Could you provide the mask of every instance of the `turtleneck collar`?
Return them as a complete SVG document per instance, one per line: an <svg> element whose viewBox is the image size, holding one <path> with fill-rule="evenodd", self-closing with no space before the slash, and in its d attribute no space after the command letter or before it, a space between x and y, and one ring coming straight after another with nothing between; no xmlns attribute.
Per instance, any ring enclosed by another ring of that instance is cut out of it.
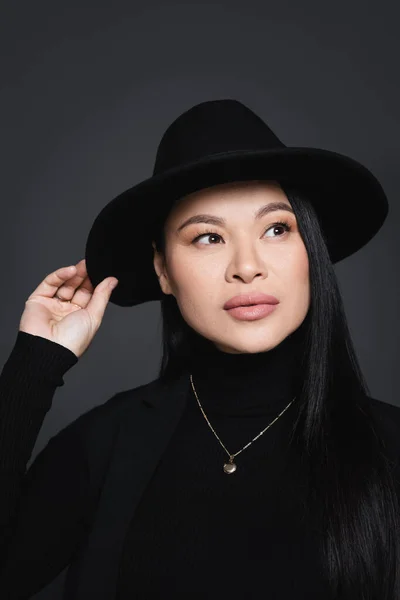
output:
<svg viewBox="0 0 400 600"><path fill-rule="evenodd" d="M305 319L301 326L275 347L265 352L232 354L219 350L212 341L203 339L201 349L196 349L190 362L194 386L205 413L232 416L253 417L259 415L277 416L298 393L303 373L302 362L307 324Z"/></svg>

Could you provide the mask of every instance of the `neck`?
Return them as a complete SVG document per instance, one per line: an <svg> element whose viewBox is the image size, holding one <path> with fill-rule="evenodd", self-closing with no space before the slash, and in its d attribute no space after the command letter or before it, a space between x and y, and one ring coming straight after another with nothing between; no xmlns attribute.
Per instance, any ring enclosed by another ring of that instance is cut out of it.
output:
<svg viewBox="0 0 400 600"><path fill-rule="evenodd" d="M256 353L240 353L232 354L220 350L208 339L193 353L190 370L197 395L206 414L223 414L233 416L254 416L258 414L276 415L287 406L299 392L303 374L302 365L306 329L304 321L299 328L270 350Z"/></svg>

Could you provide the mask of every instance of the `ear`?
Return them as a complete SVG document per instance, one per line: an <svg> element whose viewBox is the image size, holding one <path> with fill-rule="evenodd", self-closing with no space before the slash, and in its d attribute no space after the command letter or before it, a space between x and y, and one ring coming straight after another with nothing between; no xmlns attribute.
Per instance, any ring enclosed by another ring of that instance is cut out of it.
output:
<svg viewBox="0 0 400 600"><path fill-rule="evenodd" d="M171 287L166 273L164 255L156 250L155 242L153 240L152 245L154 253L153 260L153 265L158 278L161 289L164 294L172 294Z"/></svg>

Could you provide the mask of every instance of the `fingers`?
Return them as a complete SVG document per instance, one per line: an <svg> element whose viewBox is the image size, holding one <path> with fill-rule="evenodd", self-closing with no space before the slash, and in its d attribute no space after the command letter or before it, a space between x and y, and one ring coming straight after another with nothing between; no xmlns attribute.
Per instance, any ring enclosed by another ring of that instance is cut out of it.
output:
<svg viewBox="0 0 400 600"><path fill-rule="evenodd" d="M96 288L89 302L86 307L86 309L98 323L101 323L106 308L110 298L111 293L116 286L117 282L116 278L112 277L108 277L99 284Z"/></svg>
<svg viewBox="0 0 400 600"><path fill-rule="evenodd" d="M86 308L93 295L94 288L87 274L85 260L78 262L77 275L74 276L69 280L58 290L57 295L64 300L68 300L76 304L82 308ZM113 277L109 277L103 281L111 282L112 281L118 281Z"/></svg>
<svg viewBox="0 0 400 600"><path fill-rule="evenodd" d="M76 264L66 267L62 267L47 275L39 285L32 293L30 297L35 295L39 295L47 297L53 297L56 293L58 289L74 278L73 288L70 292L71 298L76 288L80 285L87 275L86 270L85 259L83 259ZM71 299L66 297L65 297L65 299Z"/></svg>
<svg viewBox="0 0 400 600"><path fill-rule="evenodd" d="M85 308L86 303L89 301L94 288L87 274L85 259L83 259L77 264L75 272L72 270L72 276L63 283L56 293L63 300L71 301Z"/></svg>
<svg viewBox="0 0 400 600"><path fill-rule="evenodd" d="M87 274L85 258L74 265L60 268L46 276L44 279L29 297L36 296L40 296L52 298L57 294L61 299L70 301L85 309L91 302L91 309L96 317L103 314L113 288L108 286L112 282L118 282L115 277L109 277L102 281L96 288L100 293L93 293L94 289Z"/></svg>

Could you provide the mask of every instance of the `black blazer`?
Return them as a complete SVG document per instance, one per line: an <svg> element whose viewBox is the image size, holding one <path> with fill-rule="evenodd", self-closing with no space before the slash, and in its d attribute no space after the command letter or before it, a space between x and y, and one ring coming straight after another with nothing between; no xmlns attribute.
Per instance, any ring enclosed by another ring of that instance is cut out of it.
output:
<svg viewBox="0 0 400 600"><path fill-rule="evenodd" d="M91 597L100 600L115 600L118 573L123 543L132 515L151 476L178 423L190 391L189 373L184 372L179 378L168 384L162 384L159 379L130 390L119 392L103 404L92 409L67 426L64 432L71 431L83 441L90 470L90 479L99 498L91 529L69 566L65 581L64 600L86 600ZM374 412L393 459L397 462L400 455L400 408L375 399L371 399Z"/></svg>
<svg viewBox="0 0 400 600"><path fill-rule="evenodd" d="M143 492L177 425L184 408L190 385L189 373L184 372L179 378L168 384L162 384L159 379L130 390L119 392L105 403L83 414L66 428L75 435L79 435L86 449L88 462L90 466L90 477L99 495L98 506L90 532L69 566L65 581L64 600L87 600L92 597L98 600L115 600L119 565L123 542L132 516Z"/></svg>

